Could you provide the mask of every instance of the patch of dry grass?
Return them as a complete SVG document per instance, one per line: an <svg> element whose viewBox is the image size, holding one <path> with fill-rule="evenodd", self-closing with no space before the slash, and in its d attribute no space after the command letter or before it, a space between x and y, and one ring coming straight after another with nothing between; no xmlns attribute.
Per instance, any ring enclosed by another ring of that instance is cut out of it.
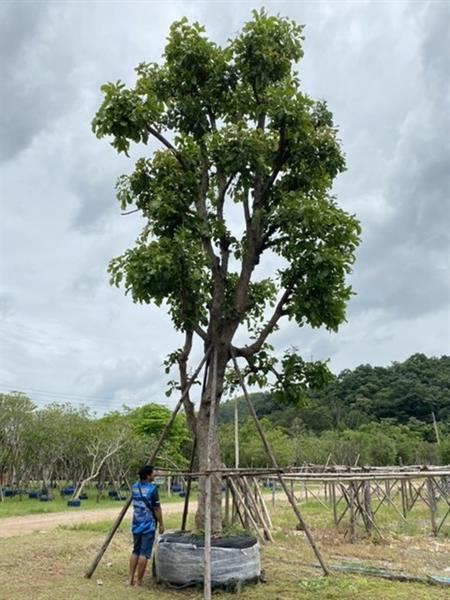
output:
<svg viewBox="0 0 450 600"><path fill-rule="evenodd" d="M163 600L177 598L181 600L199 599L203 596L198 590L176 591L156 585L148 575L146 586L142 590L126 588L127 566L130 548L130 539L127 523L119 530L92 580L83 579L83 573L102 541L109 524L105 522L67 528L33 535L24 532L23 536L0 540L0 599L70 600L128 600L132 597ZM316 562L303 533L293 530L295 520L290 509L279 501L273 511L275 526L275 543L262 547L262 562L268 583L245 588L239 596L244 600L292 600L296 599L377 600L381 599L406 600L413 598L432 600L448 598L448 589L421 584L393 582L371 577L338 574L322 578L320 571L311 565ZM330 518L326 511L308 503L303 508L305 519L312 525L315 538L330 566L345 563L381 567L416 574L444 573L450 562L450 540L443 538L435 539L423 534L403 535L384 533L387 539L375 541L363 539L354 544L348 543L341 533L330 526ZM169 516L167 520L168 527L178 527L179 517ZM232 597L222 593L217 593L225 597Z"/></svg>

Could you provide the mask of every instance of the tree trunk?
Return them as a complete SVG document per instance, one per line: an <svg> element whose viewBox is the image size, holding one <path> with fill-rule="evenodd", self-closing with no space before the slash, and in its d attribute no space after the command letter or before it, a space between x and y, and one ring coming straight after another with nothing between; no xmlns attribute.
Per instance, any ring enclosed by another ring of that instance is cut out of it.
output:
<svg viewBox="0 0 450 600"><path fill-rule="evenodd" d="M211 359L207 380L207 384L204 390L197 419L197 451L199 470L204 472L207 468L208 451L210 455L210 470L220 469L222 465L219 442L217 420L218 407L222 393L225 369L228 358L228 353L218 351L217 376L214 376ZM222 482L220 473L215 473L211 478L211 530L214 535L222 531L222 516L221 512L222 496ZM204 530L205 518L205 477L199 477L199 486L198 506L195 521L196 530ZM211 400L215 403L213 428L209 435Z"/></svg>

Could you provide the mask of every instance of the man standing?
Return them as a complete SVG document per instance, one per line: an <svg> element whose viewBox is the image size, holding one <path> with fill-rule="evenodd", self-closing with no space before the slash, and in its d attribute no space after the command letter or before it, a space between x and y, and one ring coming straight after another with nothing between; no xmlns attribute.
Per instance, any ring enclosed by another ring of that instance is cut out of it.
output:
<svg viewBox="0 0 450 600"><path fill-rule="evenodd" d="M144 574L151 554L154 542L157 523L159 532L161 535L164 531L162 511L160 505L157 487L153 482L155 476L153 467L149 465L144 465L139 472L139 476L140 480L132 485L133 520L132 520L133 548L129 565L129 583L132 587L133 585L142 586Z"/></svg>

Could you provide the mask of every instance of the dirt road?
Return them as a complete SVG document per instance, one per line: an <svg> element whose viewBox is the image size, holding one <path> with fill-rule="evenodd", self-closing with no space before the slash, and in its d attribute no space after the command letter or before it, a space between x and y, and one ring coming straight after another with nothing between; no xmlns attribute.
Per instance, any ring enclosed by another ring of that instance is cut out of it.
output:
<svg viewBox="0 0 450 600"><path fill-rule="evenodd" d="M27 534L37 531L45 531L53 529L61 525L71 525L79 523L112 520L118 515L121 508L117 506L112 508L87 510L77 510L35 515L30 515L4 518L0 519L0 538L12 537L23 534ZM164 514L174 514L181 513L183 509L183 502L165 504L163 508ZM190 504L190 510L195 510L196 506L196 501ZM131 510L126 514L131 515Z"/></svg>

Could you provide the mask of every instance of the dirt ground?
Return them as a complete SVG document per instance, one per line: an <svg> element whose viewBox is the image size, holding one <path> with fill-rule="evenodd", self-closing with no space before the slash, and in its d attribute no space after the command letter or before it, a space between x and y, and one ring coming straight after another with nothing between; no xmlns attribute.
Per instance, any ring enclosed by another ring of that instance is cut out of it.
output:
<svg viewBox="0 0 450 600"><path fill-rule="evenodd" d="M445 600L450 597L448 588L420 583L406 583L386 580L364 574L348 574L332 570L344 565L369 567L420 576L433 575L450 576L450 539L445 534L435 538L430 535L425 513L416 515L418 520L412 534L401 531L393 521L383 528L384 539L366 539L362 533L355 544L348 543L343 531L330 526L330 515L316 506L304 506L304 513L324 558L333 573L328 577L323 577L303 532L296 530L292 512L285 502L279 502L272 508L274 543L261 546L261 557L266 583L247 587L239 594L242 600L363 600ZM84 579L84 573L101 544L119 507L102 510L88 510L0 519L0 595L0 600L115 600L129 600L134 597L155 600L201 600L201 590L191 589L177 591L158 584L147 573L144 589L131 589L125 585L130 547L129 520L117 533L92 579ZM165 505L166 525L169 530L179 527L182 503L175 505ZM220 593L219 597L234 599L235 595Z"/></svg>
<svg viewBox="0 0 450 600"><path fill-rule="evenodd" d="M51 530L61 526L65 526L74 525L78 523L91 523L109 520L113 520L119 513L120 507L115 506L110 508L90 510L77 510L76 508L71 512L66 511L58 513L31 515L4 518L0 520L0 538L12 537L26 533L43 532ZM163 507L164 515L181 514L183 507L182 503L167 504ZM195 510L196 503L190 503L190 510Z"/></svg>

